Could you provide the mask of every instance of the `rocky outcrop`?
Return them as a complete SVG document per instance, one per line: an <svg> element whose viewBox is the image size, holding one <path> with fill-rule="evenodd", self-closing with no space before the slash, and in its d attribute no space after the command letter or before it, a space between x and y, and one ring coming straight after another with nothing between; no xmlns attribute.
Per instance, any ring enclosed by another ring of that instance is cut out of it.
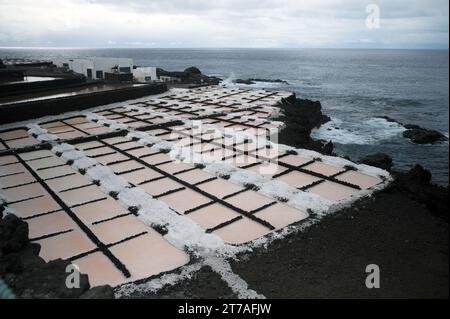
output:
<svg viewBox="0 0 450 319"><path fill-rule="evenodd" d="M399 121L388 116L378 116L378 118L380 118L384 119L389 122L394 123L396 123L402 126L404 126L403 123L402 123Z"/></svg>
<svg viewBox="0 0 450 319"><path fill-rule="evenodd" d="M406 172L391 170L393 163L392 159L389 155L382 153L378 153L376 154L369 155L359 160L360 163L385 169L390 171L394 177L394 181L388 189L387 191L393 193L400 193L426 206L432 214L441 218L448 222L449 218L448 208L448 200L449 190L448 186L444 187L431 183L432 175L430 171L425 169L420 165L416 165L410 170Z"/></svg>
<svg viewBox="0 0 450 319"><path fill-rule="evenodd" d="M388 155L383 153L377 153L375 154L368 155L358 161L360 162L360 163L376 167L390 171L389 170L392 168L393 164L392 158Z"/></svg>
<svg viewBox="0 0 450 319"><path fill-rule="evenodd" d="M418 164L408 172L400 172L392 170L393 164L393 160L389 155L382 153L377 153L365 157L359 160L360 163L381 168L390 171L394 177L394 181L386 191L391 193L404 195L424 205L433 215L443 219L448 222L449 218L448 205L449 188L436 185L431 183L432 176L430 172ZM278 105L282 110L283 115L278 118L286 124L286 128L281 131L279 135L279 142L291 146L304 148L321 152L325 154L332 154L332 143L325 144L323 141L316 141L310 138L311 130L330 120L326 115L322 114L320 102L298 99L293 94L290 98L283 100ZM405 125L406 128L417 129L414 125ZM393 119L385 118L388 121L402 124Z"/></svg>
<svg viewBox="0 0 450 319"><path fill-rule="evenodd" d="M432 214L441 218L448 222L449 220L449 205L448 200L449 192L449 188L437 185L431 183L432 174L420 165L415 165L409 172L393 172L395 179L391 189L402 193L424 205L429 209Z"/></svg>
<svg viewBox="0 0 450 319"><path fill-rule="evenodd" d="M249 85L256 84L256 82L260 82L275 83L285 84L289 85L289 83L287 81L279 79L274 79L276 80L270 79L251 78L247 79L239 79L233 80L233 83L238 84L242 84Z"/></svg>
<svg viewBox="0 0 450 319"><path fill-rule="evenodd" d="M103 286L98 286L91 289L86 292L79 297L79 299L113 299L115 298L113 288L110 286L107 285Z"/></svg>
<svg viewBox="0 0 450 319"><path fill-rule="evenodd" d="M0 250L4 256L5 255L19 252L27 245L28 241L28 225L13 215L8 215L1 221L0 228Z"/></svg>
<svg viewBox="0 0 450 319"><path fill-rule="evenodd" d="M94 288L90 290L88 275L80 274L79 288L67 288L66 283L66 279L68 275L66 268L71 262L59 259L51 261L47 263L39 256L40 249L40 245L34 243L30 243L28 237L28 224L15 216L10 214L3 218L3 209L0 205L0 275L16 296L18 298L34 298L45 299L90 297L103 298L113 298L112 287Z"/></svg>
<svg viewBox="0 0 450 319"><path fill-rule="evenodd" d="M423 128L418 125L414 124L404 124L401 122L387 116L381 116L378 118L382 118L389 122L397 123L402 126L407 130L403 132L403 137L410 139L413 143L420 144L431 144L439 142L449 140L446 136L436 130L432 130Z"/></svg>
<svg viewBox="0 0 450 319"><path fill-rule="evenodd" d="M256 84L255 82L249 79L245 80L246 79L237 79L232 81L235 84L240 84L249 85Z"/></svg>
<svg viewBox="0 0 450 319"><path fill-rule="evenodd" d="M192 66L194 67L190 67L184 70L184 74L185 73L193 75L202 75L202 73L199 68Z"/></svg>
<svg viewBox="0 0 450 319"><path fill-rule="evenodd" d="M413 143L420 144L431 144L439 142L449 140L446 136L439 132L435 130L430 130L422 128L416 125L407 125L411 128L403 132L403 137L410 139ZM407 126L404 127L407 128Z"/></svg>
<svg viewBox="0 0 450 319"><path fill-rule="evenodd" d="M35 262L35 267L31 269L24 269L24 271L16 275L13 281L9 281L10 288L21 298L32 299L57 299L61 298L66 299L71 299L78 298L90 288L87 275L80 275L80 283L79 288L74 288L70 289L66 287L66 279L68 274L65 271L70 262L59 259L44 263Z"/></svg>
<svg viewBox="0 0 450 319"><path fill-rule="evenodd" d="M198 68L193 66L188 68L183 71L167 71L161 68L157 68L157 77L166 76L171 77L178 80L176 82L184 84L208 85L218 85L222 79L215 77L211 77L203 74Z"/></svg>
<svg viewBox="0 0 450 319"><path fill-rule="evenodd" d="M296 98L295 94L286 99L284 99L277 105L282 111L282 115L276 119L285 123L285 127L279 133L278 137L281 144L285 144L300 148L305 148L314 150L326 154L332 154L333 149L333 145L331 141L321 141L313 140L310 136L312 129L320 127L323 124L331 120L330 118L322 113L322 107L320 102Z"/></svg>

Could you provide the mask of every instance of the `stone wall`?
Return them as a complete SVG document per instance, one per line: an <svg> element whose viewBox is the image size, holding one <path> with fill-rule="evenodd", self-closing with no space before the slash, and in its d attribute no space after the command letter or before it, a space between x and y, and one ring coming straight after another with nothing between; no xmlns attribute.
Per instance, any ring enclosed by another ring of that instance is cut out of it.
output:
<svg viewBox="0 0 450 319"><path fill-rule="evenodd" d="M167 91L167 85L162 84L152 84L133 87L106 91L96 92L86 94L42 100L11 104L0 105L0 124L8 123L41 117L47 115L55 115L67 112L85 109L97 106L134 99L149 95L159 94Z"/></svg>

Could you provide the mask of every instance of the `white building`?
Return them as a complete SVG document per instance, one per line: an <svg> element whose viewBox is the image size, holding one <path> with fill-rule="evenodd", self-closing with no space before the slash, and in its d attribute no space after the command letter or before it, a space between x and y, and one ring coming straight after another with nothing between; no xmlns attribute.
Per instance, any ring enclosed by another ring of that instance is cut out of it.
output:
<svg viewBox="0 0 450 319"><path fill-rule="evenodd" d="M133 71L133 66L134 64L132 59L124 58L114 58L95 57L91 58L86 58L64 59L55 59L53 62L56 66L68 68L76 73L84 74L88 79L92 79L96 80L105 78L105 73L122 73L131 74Z"/></svg>
<svg viewBox="0 0 450 319"><path fill-rule="evenodd" d="M157 68L155 67L137 67L137 68L133 70L133 77L135 81L140 82L144 82L157 81L158 79L157 72Z"/></svg>

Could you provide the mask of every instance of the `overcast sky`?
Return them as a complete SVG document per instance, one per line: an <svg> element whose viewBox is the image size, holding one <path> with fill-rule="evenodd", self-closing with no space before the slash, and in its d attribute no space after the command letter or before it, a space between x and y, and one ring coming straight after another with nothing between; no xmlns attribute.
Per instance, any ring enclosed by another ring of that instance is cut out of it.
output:
<svg viewBox="0 0 450 319"><path fill-rule="evenodd" d="M354 48L448 48L449 4L447 0L248 0L38 0L0 0L0 47L156 47L163 48L238 47L293 48L317 47ZM379 9L380 22L378 28L374 19L377 15L376 9L369 7L369 14L366 10L369 4L376 4Z"/></svg>

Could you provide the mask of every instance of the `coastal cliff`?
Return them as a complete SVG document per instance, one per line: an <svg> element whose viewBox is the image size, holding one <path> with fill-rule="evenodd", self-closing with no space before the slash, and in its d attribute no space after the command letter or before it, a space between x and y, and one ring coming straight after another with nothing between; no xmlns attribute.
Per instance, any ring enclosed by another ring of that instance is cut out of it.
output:
<svg viewBox="0 0 450 319"><path fill-rule="evenodd" d="M282 121L286 126L279 132L278 141L280 144L284 144L296 147L297 148L305 148L320 152L328 155L332 154L333 148L332 142L326 141L313 140L311 137L311 131L315 128L317 128L329 121L330 121L330 117L322 113L322 107L320 101L313 101L305 99L298 99L294 93L288 98L283 100L277 105L281 110L281 115L275 120Z"/></svg>

